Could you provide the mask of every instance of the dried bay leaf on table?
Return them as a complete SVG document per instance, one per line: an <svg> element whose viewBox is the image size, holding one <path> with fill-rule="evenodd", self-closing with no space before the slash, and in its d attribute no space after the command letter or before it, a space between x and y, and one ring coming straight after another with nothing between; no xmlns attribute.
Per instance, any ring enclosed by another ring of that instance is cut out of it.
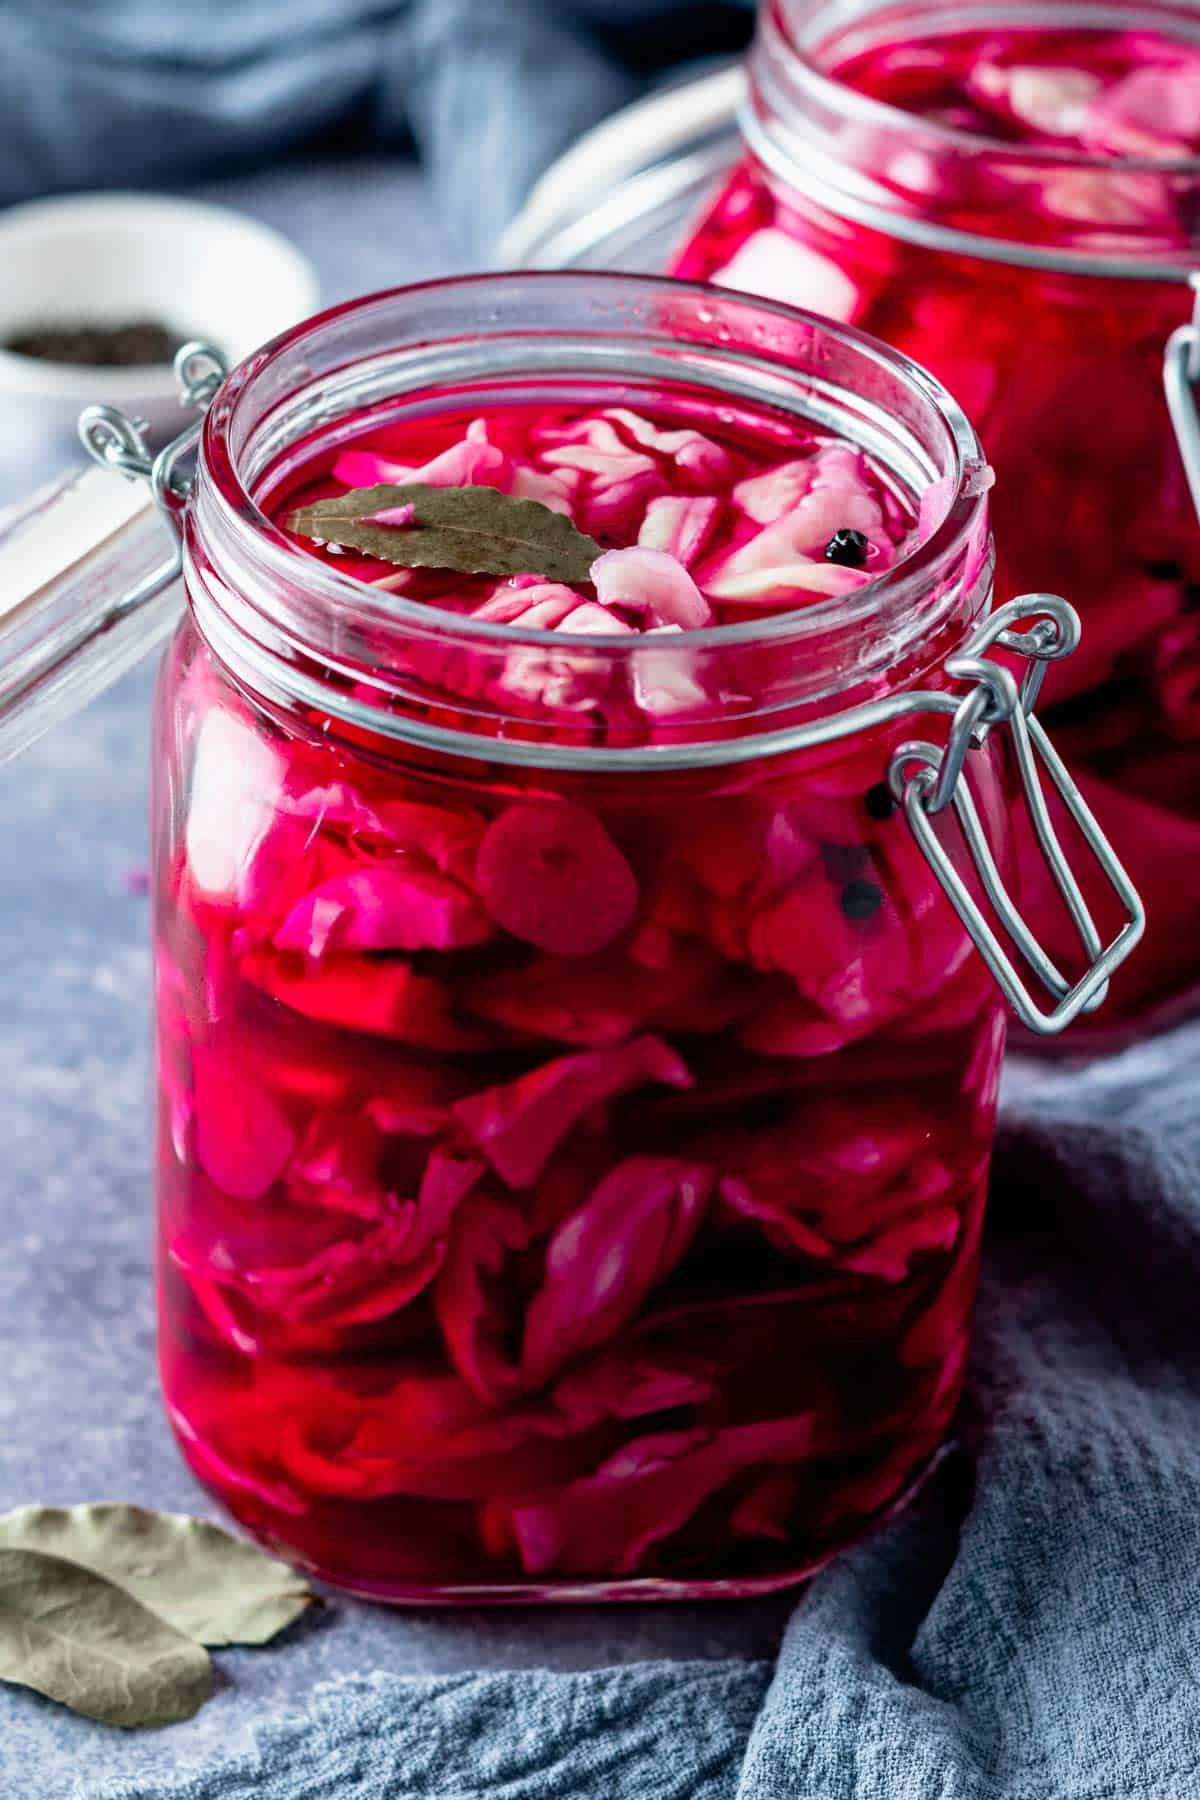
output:
<svg viewBox="0 0 1200 1800"><path fill-rule="evenodd" d="M116 1584L65 1559L31 1549L0 1547L0 1678L26 1686L92 1719L122 1727L164 1725L191 1717L209 1696L213 1672L207 1652Z"/></svg>
<svg viewBox="0 0 1200 1800"><path fill-rule="evenodd" d="M304 1579L284 1563L205 1520L113 1503L69 1507L29 1506L0 1515L0 1548L24 1549L66 1559L117 1584L189 1639L209 1646L265 1644L317 1600Z"/></svg>
<svg viewBox="0 0 1200 1800"><path fill-rule="evenodd" d="M531 499L517 499L485 486L441 487L413 483L402 485L382 484L316 502L291 513L284 523L299 534L353 549L397 565L504 576L532 573L564 583L588 582L592 563L602 554L602 546L578 530L569 517ZM372 515L410 505L416 510L412 523L401 526L369 522Z"/></svg>

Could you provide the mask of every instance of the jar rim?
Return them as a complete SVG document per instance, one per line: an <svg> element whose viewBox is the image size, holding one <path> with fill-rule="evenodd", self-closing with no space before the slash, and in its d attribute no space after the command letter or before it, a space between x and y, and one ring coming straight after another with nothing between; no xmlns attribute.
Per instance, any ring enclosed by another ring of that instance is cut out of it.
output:
<svg viewBox="0 0 1200 1800"><path fill-rule="evenodd" d="M550 630L495 623L406 600L400 593L386 595L310 557L262 511L236 465L228 434L239 402L280 364L322 334L372 309L438 295L478 296L481 314L487 297L518 284L543 291L554 283L566 293L603 284L632 293L694 299L697 307L749 309L767 319L805 329L852 348L917 391L932 406L953 451L953 493L944 516L917 549L853 593L738 624L709 626L653 640L655 656L813 636L836 627L863 625L928 589L965 549L977 525L991 476L975 430L954 397L928 371L867 333L806 310L745 293L665 276L575 269L492 272L442 277L369 294L333 306L276 337L229 373L208 410L201 437L199 482L216 500L226 526L245 542L249 536L266 568L282 579L302 577L306 595L331 607L348 607L396 627L415 626L464 645L563 649L562 635ZM571 635L570 648L626 659L644 647L642 636L580 633Z"/></svg>
<svg viewBox="0 0 1200 1800"><path fill-rule="evenodd" d="M790 74L798 87L837 105L848 117L905 127L934 143L967 156L991 155L1053 169L1083 170L1108 175L1139 174L1200 177L1200 152L1181 157L1117 156L1076 147L1014 142L977 133L907 112L904 108L858 90L817 66L807 51L823 38L822 21L841 24L856 12L866 21L886 0L822 0L805 25L811 45L802 45L794 29L795 14L811 0L766 0L765 12L776 15L781 38L796 59ZM988 12L988 29L1002 28L1005 24L1036 23L1038 16L1056 16L1064 10L1055 0L1013 0ZM1116 3L1088 5L1085 21L1076 21L1075 28L1102 29L1121 20L1147 28L1143 7ZM1173 35L1192 37L1200 46L1200 16L1189 23L1180 15L1172 12ZM945 21L941 35L971 28L970 17L942 12L934 16Z"/></svg>
<svg viewBox="0 0 1200 1800"><path fill-rule="evenodd" d="M897 241L993 263L1087 277L1174 283L1190 281L1200 258L1200 226L1180 222L1180 192L1194 203L1200 199L1200 153L1181 159L1107 156L1083 149L1007 142L929 120L850 86L821 65L874 44L894 41L901 28L890 0L764 0L748 62L748 85L739 120L743 142L766 175L818 207ZM1200 18L1180 15L1176 0L1002 0L999 11L980 0L951 13L941 0L902 0L905 33L918 34L921 20L939 32L1015 24L1131 29L1161 23L1163 35L1200 39ZM1078 206L1051 198L1056 186L1084 181L1095 197Z"/></svg>

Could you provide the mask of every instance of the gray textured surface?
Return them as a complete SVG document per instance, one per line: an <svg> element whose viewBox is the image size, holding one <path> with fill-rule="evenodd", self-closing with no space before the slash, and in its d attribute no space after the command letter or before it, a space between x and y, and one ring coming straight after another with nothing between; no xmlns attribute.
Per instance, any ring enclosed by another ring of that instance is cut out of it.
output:
<svg viewBox="0 0 1200 1800"><path fill-rule="evenodd" d="M128 872L144 863L150 672L143 669L0 776L0 1218L5 1226L0 1291L0 1505L116 1498L219 1516L179 1461L159 1408L153 1350L147 1080L149 1010L145 901L128 891ZM303 1702L315 1682L341 1674L549 1666L565 1669L653 1657L771 1656L790 1605L781 1600L749 1606L399 1614L342 1601L270 1651L220 1653L220 1692L193 1722L162 1732L128 1736L83 1722L23 1691L0 1686L0 1800L84 1800L106 1778L165 1771L241 1734L252 1717ZM288 231L323 267L327 299L446 271L450 262L415 178L406 165L379 158L318 168L282 168L253 179L205 185L202 194L239 205ZM28 452L0 458L0 500L13 499L31 483ZM53 470L62 451L42 445L41 466Z"/></svg>

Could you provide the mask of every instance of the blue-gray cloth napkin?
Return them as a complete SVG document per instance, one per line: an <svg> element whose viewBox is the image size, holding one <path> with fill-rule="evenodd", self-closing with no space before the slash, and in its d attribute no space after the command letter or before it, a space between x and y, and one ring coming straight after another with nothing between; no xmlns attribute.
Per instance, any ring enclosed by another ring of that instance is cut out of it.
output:
<svg viewBox="0 0 1200 1800"><path fill-rule="evenodd" d="M539 173L578 133L636 94L648 79L673 64L739 47L750 31L749 0L199 0L0 0L0 204L71 188L146 184L262 162L313 143L415 140L448 222L467 254L483 257L516 210ZM388 219L375 217L363 228L386 233Z"/></svg>
<svg viewBox="0 0 1200 1800"><path fill-rule="evenodd" d="M1200 1790L1200 1023L1081 1073L1017 1070L1010 1081L994 1176L992 1211L963 1450L954 1452L910 1512L820 1576L798 1601L775 1668L738 1662L649 1663L580 1674L527 1673L406 1679L375 1672L329 1684L287 1720L263 1720L252 1743L188 1776L80 1789L88 1800L550 1800L1195 1800Z"/></svg>

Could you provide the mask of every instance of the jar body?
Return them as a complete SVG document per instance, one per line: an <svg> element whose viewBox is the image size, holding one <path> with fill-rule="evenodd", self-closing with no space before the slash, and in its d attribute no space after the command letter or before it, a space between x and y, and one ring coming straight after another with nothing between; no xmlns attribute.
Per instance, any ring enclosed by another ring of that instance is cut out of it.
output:
<svg viewBox="0 0 1200 1800"><path fill-rule="evenodd" d="M396 1601L754 1592L796 1579L900 1500L943 1439L961 1386L1004 1027L999 997L883 788L886 734L735 769L582 777L363 754L250 703L188 622L167 655L159 694L156 817L161 1365L169 1412L190 1465L250 1530L340 1585ZM517 915L560 879L566 858L597 895L577 931L538 949ZM325 950L319 890L352 877L363 930ZM992 751L972 756L983 811L1004 842L1005 777ZM369 948L380 906L410 949Z"/></svg>
<svg viewBox="0 0 1200 1800"><path fill-rule="evenodd" d="M1166 339L1191 316L1192 296L1182 279L1143 280L1005 260L1003 248L987 243L984 255L908 236L921 202L910 192L894 228L861 222L802 192L748 153L674 262L676 274L720 282L818 310L871 332L931 370L954 393L976 424L997 477L993 497L999 598L1046 587L1069 597L1084 619L1082 649L1048 681L1042 707L1056 740L1068 750L1081 787L1146 898L1159 929L1149 953L1115 979L1103 1033L1193 1006L1200 977L1200 953L1176 872L1200 851L1200 534L1163 393L1162 366ZM1043 940L1059 951L1065 943L1053 904L1040 905L1039 855L1031 839L1022 854L1026 899Z"/></svg>

